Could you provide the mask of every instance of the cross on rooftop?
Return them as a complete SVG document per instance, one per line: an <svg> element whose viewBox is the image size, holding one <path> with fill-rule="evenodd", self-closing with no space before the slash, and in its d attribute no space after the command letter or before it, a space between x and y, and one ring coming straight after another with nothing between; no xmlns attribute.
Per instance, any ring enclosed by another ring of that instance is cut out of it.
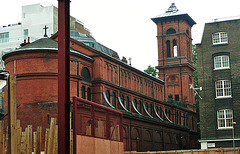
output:
<svg viewBox="0 0 240 154"><path fill-rule="evenodd" d="M47 34L47 30L48 28L45 24L45 27L43 28L45 31L44 37L48 37Z"/></svg>

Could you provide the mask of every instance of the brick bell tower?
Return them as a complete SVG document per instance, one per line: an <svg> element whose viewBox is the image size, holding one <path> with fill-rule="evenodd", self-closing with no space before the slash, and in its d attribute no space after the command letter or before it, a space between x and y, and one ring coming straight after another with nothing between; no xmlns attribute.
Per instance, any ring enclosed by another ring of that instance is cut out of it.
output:
<svg viewBox="0 0 240 154"><path fill-rule="evenodd" d="M193 72L196 70L193 66L192 47L191 27L196 23L189 15L178 10L173 2L166 12L156 17L152 18L152 20L157 26L158 53L158 66L156 67L159 71L159 78L165 82L164 93L164 97L167 101L170 97L170 99L174 99L177 101L183 101L188 102L193 104L195 103L194 96L194 92L192 88L191 90L189 84L193 84L194 80Z"/></svg>

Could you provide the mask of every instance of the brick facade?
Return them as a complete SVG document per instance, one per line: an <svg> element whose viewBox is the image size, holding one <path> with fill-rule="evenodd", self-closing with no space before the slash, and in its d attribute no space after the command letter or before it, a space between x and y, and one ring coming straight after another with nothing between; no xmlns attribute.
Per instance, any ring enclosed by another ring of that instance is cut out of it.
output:
<svg viewBox="0 0 240 154"><path fill-rule="evenodd" d="M205 24L202 40L201 44L197 45L198 72L199 86L203 87L203 91L199 93L203 98L200 102L200 116L201 136L201 140L202 148L207 148L207 143L215 143L215 147L232 147L232 131L231 124L229 128L218 128L217 111L222 110L229 109L233 111L233 117L232 121L238 122L235 128L236 145L239 146L240 145L239 140L239 128L239 112L240 108L239 101L239 84L240 86L239 77L239 55L239 39L240 31L239 32L240 19L234 20L218 21ZM216 93L216 82L221 80L226 80L231 81L231 96L227 97L217 98ZM215 69L214 66L214 57L223 56L223 55L228 56L230 65L229 68ZM227 32L227 42L214 45L212 40L213 34L220 32Z"/></svg>
<svg viewBox="0 0 240 154"><path fill-rule="evenodd" d="M123 113L124 135L124 150L131 150L145 151L156 150L183 149L199 147L197 142L198 136L196 122L196 113L193 105L186 106L182 106L173 102L168 102L164 101L165 81L151 76L127 64L123 61L119 59L117 53L113 51L106 53L99 51L71 38L70 47L71 45L70 70L71 75L70 88L70 96L78 96L106 106L108 102ZM3 56L5 63L6 69L9 73L17 75L17 104L22 104L17 110L18 117L21 121L21 126L24 127L29 124L33 124L33 131L39 125L43 126L43 130L49 126L49 117L56 117L57 113L57 45L58 35L56 34L49 38L44 38L31 43ZM191 66L186 65L179 68L174 68L177 74L181 68L181 78L176 77L178 82L189 82L189 75L193 70ZM188 95L187 101L190 101L190 93L183 91L183 95ZM121 106L118 98L122 99L125 109ZM132 102L136 105L136 109L133 107ZM156 107L158 116L154 111ZM184 34L183 38L189 38ZM183 59L190 61L187 57ZM144 106L147 108L145 112ZM106 94L106 99L103 95Z"/></svg>

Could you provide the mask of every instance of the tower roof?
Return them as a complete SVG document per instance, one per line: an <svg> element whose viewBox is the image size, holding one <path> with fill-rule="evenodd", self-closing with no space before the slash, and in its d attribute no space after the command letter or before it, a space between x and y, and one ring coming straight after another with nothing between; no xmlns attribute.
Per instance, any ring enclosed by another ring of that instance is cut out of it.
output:
<svg viewBox="0 0 240 154"><path fill-rule="evenodd" d="M176 3L172 3L171 5L166 12L157 16L153 18L151 18L153 21L154 22L157 24L158 22L163 21L170 19L178 19L182 18L183 19L191 26L192 26L197 23L188 15L188 14L178 10L178 9L175 4Z"/></svg>

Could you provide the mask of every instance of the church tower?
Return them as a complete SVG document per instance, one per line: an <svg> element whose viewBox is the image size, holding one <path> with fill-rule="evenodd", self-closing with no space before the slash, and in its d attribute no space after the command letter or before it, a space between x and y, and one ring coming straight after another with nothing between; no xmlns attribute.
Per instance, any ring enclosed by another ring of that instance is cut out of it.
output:
<svg viewBox="0 0 240 154"><path fill-rule="evenodd" d="M190 89L190 85L193 84L194 80L193 72L196 70L193 66L192 47L191 27L196 23L189 15L178 10L173 2L166 12L151 19L157 26L158 55L158 66L156 67L159 71L159 78L165 82L164 93L164 97L166 100L173 99L177 101L181 101L188 102L194 104L195 100L194 99L194 93L193 89Z"/></svg>

